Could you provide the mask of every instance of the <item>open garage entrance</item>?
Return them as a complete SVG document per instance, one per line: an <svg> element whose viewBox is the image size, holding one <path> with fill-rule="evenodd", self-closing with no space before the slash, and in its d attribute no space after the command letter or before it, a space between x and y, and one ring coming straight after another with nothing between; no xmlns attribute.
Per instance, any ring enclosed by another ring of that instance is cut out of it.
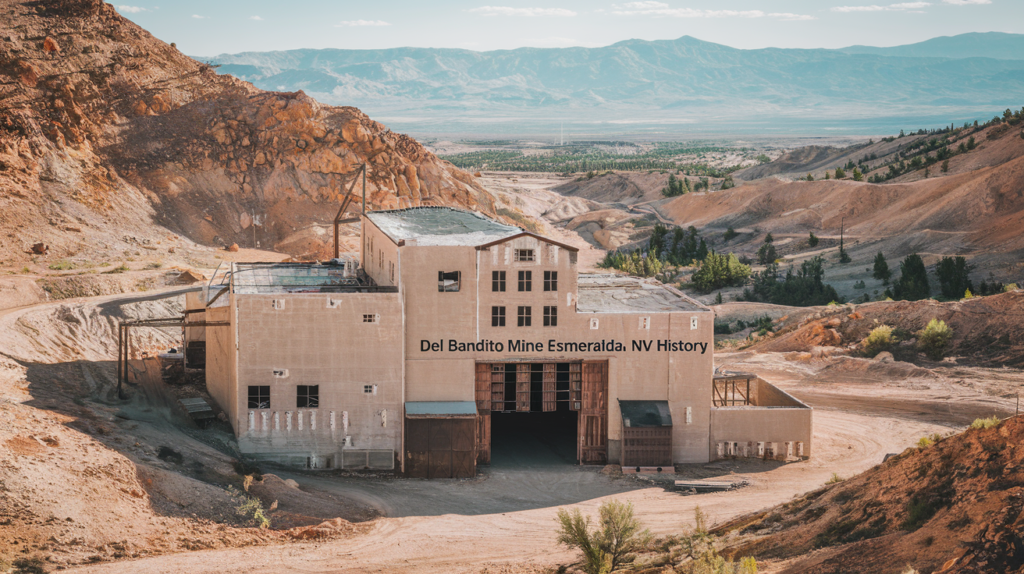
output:
<svg viewBox="0 0 1024 574"><path fill-rule="evenodd" d="M558 464L562 463L603 464L607 462L608 361L565 361L561 362L522 362L478 363L476 373L476 396L478 415L477 445L478 463L501 465Z"/></svg>

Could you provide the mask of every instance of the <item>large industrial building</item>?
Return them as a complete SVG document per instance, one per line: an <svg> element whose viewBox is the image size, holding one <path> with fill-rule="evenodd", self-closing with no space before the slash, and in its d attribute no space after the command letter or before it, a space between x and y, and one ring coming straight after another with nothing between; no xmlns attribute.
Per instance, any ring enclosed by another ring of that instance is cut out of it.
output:
<svg viewBox="0 0 1024 574"><path fill-rule="evenodd" d="M811 410L754 375L713 373L713 311L674 289L656 282L619 275L577 273L577 248L465 211L438 206L365 213L362 217L361 253L325 263L235 263L202 291L188 297L187 319L229 326L185 329L190 338L205 338L207 388L234 427L242 452L257 459L310 468L396 469L412 477L458 477L475 475L477 465L491 462L493 439L515 440L516 433L547 432L574 440L578 463L660 467L732 456L810 456Z"/></svg>

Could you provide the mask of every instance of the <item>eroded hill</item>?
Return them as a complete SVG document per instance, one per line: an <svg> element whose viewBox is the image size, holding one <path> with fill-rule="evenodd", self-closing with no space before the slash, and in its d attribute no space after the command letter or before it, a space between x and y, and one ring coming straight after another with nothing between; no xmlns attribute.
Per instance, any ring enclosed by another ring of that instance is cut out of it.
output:
<svg viewBox="0 0 1024 574"><path fill-rule="evenodd" d="M440 160L411 138L394 133L355 108L326 106L301 93L267 93L235 78L217 75L210 66L192 60L124 18L102 0L57 0L50 2L3 0L0 8L0 253L14 261L25 259L32 243L45 242L56 257L102 251L101 256L158 243L171 232L204 244L258 244L297 255L322 255L330 238L321 225L333 219L340 200L361 164L368 163L367 199L374 208L437 204L456 205L493 213L492 198L469 175Z"/></svg>

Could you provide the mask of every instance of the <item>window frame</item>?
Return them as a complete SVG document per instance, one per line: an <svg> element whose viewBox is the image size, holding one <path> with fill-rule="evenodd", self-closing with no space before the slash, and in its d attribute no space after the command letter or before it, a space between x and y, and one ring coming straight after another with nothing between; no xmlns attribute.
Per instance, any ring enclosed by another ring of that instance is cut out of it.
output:
<svg viewBox="0 0 1024 574"><path fill-rule="evenodd" d="M270 385L248 385L247 394L248 403L248 408L254 410L267 410L271 409ZM256 389L255 396L252 389ZM265 404L261 399L265 397ZM254 395L257 401L253 401Z"/></svg>
<svg viewBox="0 0 1024 574"><path fill-rule="evenodd" d="M319 408L319 384L315 385L296 385L296 408L307 408L311 409L315 408Z"/></svg>
<svg viewBox="0 0 1024 574"><path fill-rule="evenodd" d="M558 271L544 271L544 276L543 283L544 281L543 292L557 292L558 278Z"/></svg>
<svg viewBox="0 0 1024 574"><path fill-rule="evenodd" d="M535 262L536 258L535 249L520 249L516 248L514 251L514 262Z"/></svg>
<svg viewBox="0 0 1024 574"><path fill-rule="evenodd" d="M492 306L491 321L491 327L506 327L506 306Z"/></svg>
<svg viewBox="0 0 1024 574"><path fill-rule="evenodd" d="M438 292L459 292L461 287L461 271L454 271L450 272L438 271ZM445 284L445 281L453 280L449 277L454 275L454 280L451 286ZM454 285L454 289L450 287Z"/></svg>
<svg viewBox="0 0 1024 574"><path fill-rule="evenodd" d="M557 306L543 306L543 326L548 327L557 327Z"/></svg>
<svg viewBox="0 0 1024 574"><path fill-rule="evenodd" d="M532 327L532 306L518 306L517 317L517 327Z"/></svg>
<svg viewBox="0 0 1024 574"><path fill-rule="evenodd" d="M528 270L520 270L518 273L518 292L532 292L532 271Z"/></svg>
<svg viewBox="0 0 1024 574"><path fill-rule="evenodd" d="M502 270L494 270L492 273L492 292L506 292L506 271Z"/></svg>

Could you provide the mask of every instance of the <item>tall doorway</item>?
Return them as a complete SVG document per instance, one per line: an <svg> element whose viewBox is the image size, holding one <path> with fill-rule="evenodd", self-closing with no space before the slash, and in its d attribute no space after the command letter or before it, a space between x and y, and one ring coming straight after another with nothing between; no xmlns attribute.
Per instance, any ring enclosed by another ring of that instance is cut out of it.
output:
<svg viewBox="0 0 1024 574"><path fill-rule="evenodd" d="M537 464L555 463L559 460L587 464L602 464L607 461L607 361L569 361L545 363L519 362L477 363L476 396L478 412L478 464L490 464L494 456L508 460L494 462L498 465L517 460L525 465L531 452Z"/></svg>

